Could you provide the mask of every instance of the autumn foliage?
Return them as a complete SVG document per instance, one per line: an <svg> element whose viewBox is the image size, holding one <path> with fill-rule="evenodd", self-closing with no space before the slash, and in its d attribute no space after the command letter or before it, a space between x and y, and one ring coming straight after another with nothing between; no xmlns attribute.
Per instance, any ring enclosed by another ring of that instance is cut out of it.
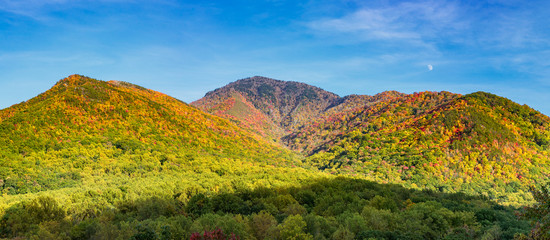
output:
<svg viewBox="0 0 550 240"><path fill-rule="evenodd" d="M0 111L0 238L39 239L508 239L544 236L548 224L541 220L530 233L528 221L516 218L517 207L547 199L547 190L536 191L549 175L550 119L527 106L521 106L507 99L483 92L462 95L445 92L425 92L410 94L388 91L373 96L353 95L343 97L303 83L281 81L260 77L243 79L211 92L192 106L164 94L122 81L101 81L78 75L73 75L59 81L54 87L34 98ZM523 213L535 219L545 214L544 203L526 208Z"/></svg>
<svg viewBox="0 0 550 240"><path fill-rule="evenodd" d="M507 99L483 92L461 95L448 92L424 92L409 94L390 91L371 96L361 95L351 95L342 98L313 86L258 77L240 80L209 93L193 104L211 113L232 119L245 129L254 129L266 138L273 139L290 148L305 155L307 164L331 174L345 174L383 182L399 183L409 187L422 189L426 188L446 192L465 192L471 194L482 194L501 203L519 205L533 200L527 187L539 180L548 179L550 172L549 164L550 154L550 119L527 106L519 105ZM246 112L261 117L262 121L251 121Z"/></svg>

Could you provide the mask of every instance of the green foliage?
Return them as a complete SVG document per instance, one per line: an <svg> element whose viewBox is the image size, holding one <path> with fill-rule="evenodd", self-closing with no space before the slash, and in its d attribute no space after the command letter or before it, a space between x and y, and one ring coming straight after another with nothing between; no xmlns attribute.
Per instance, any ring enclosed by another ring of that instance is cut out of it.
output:
<svg viewBox="0 0 550 240"><path fill-rule="evenodd" d="M281 239L287 239L304 240L313 239L312 235L305 232L306 227L306 223L300 215L294 215L286 218L278 227L279 235Z"/></svg>
<svg viewBox="0 0 550 240"><path fill-rule="evenodd" d="M63 192L58 199L40 196L11 206L2 212L0 237L9 238L28 236L58 238L87 239L123 238L128 239L188 239L193 234L221 230L228 239L231 234L242 239L447 239L489 239L494 236L503 239L511 239L517 234L528 234L529 223L515 217L513 208L501 206L482 198L460 194L449 194L407 189L396 185L380 184L359 179L337 178L310 179L297 186L264 187L237 191L231 190L215 193L211 191L182 198L182 192L194 192L197 187L211 185L204 176L198 176L199 181L189 181L182 185L164 185L160 188L150 176L112 197L113 190L107 185L98 187L102 192L78 190ZM98 202L104 208L91 207L98 210L93 214L81 215L79 210L84 207L77 202ZM229 206L236 202L248 206L259 205L238 213L231 207L214 207L224 199L228 199ZM344 211L330 209L323 211L327 203L341 202L340 206L350 206ZM311 199L309 208L303 207L297 199L302 199L301 195ZM78 191L83 191L89 196L85 199L77 199L82 194ZM207 206L210 211L198 211L198 206ZM299 209L297 214L288 211L289 207ZM187 176L171 182L185 182ZM227 181L220 177L212 182Z"/></svg>
<svg viewBox="0 0 550 240"><path fill-rule="evenodd" d="M250 81L239 81L233 90L225 88L211 94L220 97L230 93L234 102L230 111L224 106L217 106L217 110L250 116L262 111L264 118L250 119L250 124L261 123L277 137L286 130L301 129L284 139L288 144L309 154L304 163L300 156L244 130L231 122L200 111L166 95L123 82L104 82L75 75L60 81L50 90L26 102L0 111L0 166L0 238L51 239L189 239L199 233L211 233L220 230L225 238L256 239L510 239L528 234L528 222L516 219L513 208L502 206L488 199L508 203L524 203L530 199L524 187L533 180L547 176L549 120L533 110L485 93L462 96L443 92L406 95L390 92L371 97L355 96L340 99L335 95L304 84L279 82L267 79L261 84ZM530 216L540 217L543 205L534 205ZM533 191L536 200L543 201L547 190ZM327 173L342 173L349 177L335 177ZM537 229L544 229L543 220ZM323 114L324 118L313 121Z"/></svg>
<svg viewBox="0 0 550 240"><path fill-rule="evenodd" d="M76 239L80 240L89 239L96 234L99 230L100 225L97 219L87 219L73 226L70 232L70 235L72 239Z"/></svg>
<svg viewBox="0 0 550 240"><path fill-rule="evenodd" d="M532 194L536 201L536 203L529 207L525 207L522 213L522 217L526 218L531 220L534 227L531 233L530 232L530 237L534 239L546 239L550 238L550 184L547 183L539 188L531 187L530 189Z"/></svg>
<svg viewBox="0 0 550 240"><path fill-rule="evenodd" d="M137 233L133 235L130 239L133 240L157 240L158 238L157 234L153 230L148 227L140 225L137 225L136 229L137 231Z"/></svg>
<svg viewBox="0 0 550 240"><path fill-rule="evenodd" d="M550 134L550 119L529 107L519 105L507 99L481 92L463 96L446 92L435 93L425 92L389 98L385 101L361 105L353 101L364 102L369 98L351 98L341 105L360 106L355 108L342 106L334 107L341 110L327 111L325 117L306 125L298 131L286 136L283 140L294 149L303 151L308 155L307 162L326 172L361 176L377 181L399 183L412 188L424 188L448 192L464 192L470 194L483 194L490 198L503 203L519 206L532 200L527 187L534 181L547 179L550 172L549 164L550 152L547 145Z"/></svg>
<svg viewBox="0 0 550 240"><path fill-rule="evenodd" d="M232 173L242 174L242 169L254 164L291 166L300 164L294 154L275 145L266 142L234 125L228 121L202 112L180 101L160 93L122 82L105 82L77 75L73 75L58 82L53 88L31 100L0 111L0 144L10 147L0 149L0 193L14 194L29 193L77 186L83 182L83 175L91 176L126 174L130 176L138 176L150 172L183 171L194 171L198 167L210 161L210 171L220 175Z"/></svg>
<svg viewBox="0 0 550 240"><path fill-rule="evenodd" d="M213 211L211 205L210 199L208 198L203 194L197 194L190 198L186 208L186 212L190 214L192 216L197 217L207 213L209 213Z"/></svg>
<svg viewBox="0 0 550 240"><path fill-rule="evenodd" d="M278 224L275 218L269 213L265 211L260 211L262 212L252 214L250 221L250 226L253 236L257 239L267 239L275 237L275 232L277 224Z"/></svg>
<svg viewBox="0 0 550 240"><path fill-rule="evenodd" d="M13 206L5 211L1 219L0 224L1 234L17 236L18 233L30 231L37 228L39 224L52 221L56 222L62 221L66 215L65 211L52 196L41 196L29 201L23 202Z"/></svg>

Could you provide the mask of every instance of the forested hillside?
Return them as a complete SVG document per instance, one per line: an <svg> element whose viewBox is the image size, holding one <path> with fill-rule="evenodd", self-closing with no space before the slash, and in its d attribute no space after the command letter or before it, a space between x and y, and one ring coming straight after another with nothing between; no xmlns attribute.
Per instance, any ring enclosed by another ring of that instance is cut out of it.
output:
<svg viewBox="0 0 550 240"><path fill-rule="evenodd" d="M167 95L124 82L113 81L105 82L77 75L73 75L60 81L48 91L28 101L0 111L0 188L2 195L0 206L2 216L0 231L3 237L29 236L38 234L42 231L58 231L60 226L50 226L50 220L62 225L69 220L71 226L90 219L95 219L104 211L124 211L122 206L153 197L180 196L181 202L198 193L216 193L222 191L233 191L238 188L251 189L259 186L268 187L295 185L319 174L299 168L300 161L296 154L271 144L241 129L229 121L203 112ZM33 201L35 208L43 208L45 216L34 216L40 212L29 212L32 216L25 217L24 212L33 207L16 208L26 201ZM51 219L50 207L57 207L58 202L64 217Z"/></svg>
<svg viewBox="0 0 550 240"><path fill-rule="evenodd" d="M58 82L53 88L31 100L0 111L0 143L3 147L0 152L0 170L2 192L10 194L31 192L74 185L85 175L118 174L133 175L166 169L191 168L193 164L214 159L224 159L228 165L231 162L238 164L248 163L277 164L284 165L297 163L293 154L265 142L242 130L228 121L202 112L180 101L163 94L123 82L104 82L81 76L74 75ZM211 167L222 175L226 170L221 163Z"/></svg>
<svg viewBox="0 0 550 240"><path fill-rule="evenodd" d="M309 165L330 173L341 173L354 176L361 176L375 181L399 183L409 187L450 192L465 192L469 194L482 194L502 203L520 205L532 200L528 189L529 185L547 181L550 173L549 159L550 119L527 106L519 105L509 100L492 94L480 92L463 96L447 92L426 92L411 94L388 91L373 96L352 95L341 98L333 94L327 94L331 100L322 102L312 111L295 112L297 119L305 119L294 124L278 141L290 148L305 155ZM274 88L269 84L284 84L277 80L266 81L262 78L249 78L244 85L238 81L220 89L231 89L243 96L244 101L266 101L259 92L248 90L259 85L264 89ZM211 92L195 103L209 102L210 105L200 105L216 115L224 116L209 106L227 106L218 99L225 99L218 93L214 99ZM297 91L293 92L285 91L285 95L302 96L303 92ZM267 122L277 120L267 115L263 115ZM320 103L309 100L310 104ZM260 107L262 102L253 104ZM242 115L232 115L233 119ZM303 86L303 89L314 88ZM309 99L310 94L303 97Z"/></svg>
<svg viewBox="0 0 550 240"><path fill-rule="evenodd" d="M202 98L191 104L207 112L233 120L245 128L256 132L265 137L269 137L277 139L297 129L297 128L319 116L326 109L338 103L340 99L337 95L323 90L319 88L302 83L289 81L289 82L256 76L254 77L242 79L215 90L208 93Z"/></svg>
<svg viewBox="0 0 550 240"><path fill-rule="evenodd" d="M550 133L549 118L525 106L521 106L506 99L487 93L476 93L463 96L444 92L438 93L425 92L406 96L384 102L334 114L312 124L284 138L286 143L293 148L306 153L311 164L331 172L343 172L354 175L366 175L378 181L403 183L407 186L435 189L451 192L465 192L471 194L484 194L500 202L512 204L521 204L531 199L527 186L548 180L550 155L548 145Z"/></svg>
<svg viewBox="0 0 550 240"><path fill-rule="evenodd" d="M97 80L78 75L73 75L59 81L49 90L32 99L0 111L0 237L26 239L511 239L529 234L530 223L517 217L517 209L498 202L516 205L525 204L531 199L524 189L537 178L547 179L548 140L549 118L529 108L490 94L480 93L463 96L446 92L409 95L391 91L372 96L353 95L342 98L317 88L300 83L279 81L258 77L237 81L229 88L222 88L208 94L208 100L200 100L194 104L219 116L212 115L164 94L125 82ZM464 181L457 185L451 178ZM247 119L258 114L259 118Z"/></svg>

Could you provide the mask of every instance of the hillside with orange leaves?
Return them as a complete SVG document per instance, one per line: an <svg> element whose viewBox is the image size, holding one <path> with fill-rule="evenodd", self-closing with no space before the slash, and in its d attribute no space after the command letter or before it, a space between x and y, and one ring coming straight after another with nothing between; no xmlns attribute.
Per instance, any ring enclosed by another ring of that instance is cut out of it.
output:
<svg viewBox="0 0 550 240"><path fill-rule="evenodd" d="M226 165L240 165L245 163L287 165L296 164L294 154L268 143L252 134L244 131L229 121L203 112L167 95L128 83L117 81L105 82L78 75L73 75L59 81L51 89L28 101L0 111L0 143L3 147L0 154L1 193L19 193L32 192L75 185L86 175L117 174L138 175L152 171L161 171L165 169L180 169L189 170L201 162L210 162L212 171L222 174L227 171Z"/></svg>
<svg viewBox="0 0 550 240"><path fill-rule="evenodd" d="M211 113L230 118L239 123L248 122L239 112L226 115L236 105L226 104L227 93L240 96L239 101L248 103L246 113L262 117L262 124L239 124L248 130L254 126L276 126L279 130L275 140L291 149L304 155L308 164L329 173L366 177L375 181L396 183L415 188L425 188L448 192L465 192L471 194L481 194L501 202L517 204L531 199L527 186L550 179L550 118L526 106L522 106L507 99L491 94L481 92L463 95L446 92L425 92L410 94L388 91L373 96L361 95L339 96L302 83L298 84L300 90L293 91L288 89L273 97L269 91L262 92L258 89L279 89L283 86L296 83L256 77L237 81L210 93L193 104ZM272 104L279 102L271 99L301 99L290 104ZM224 113L215 109L228 109ZM292 119L285 122L280 119Z"/></svg>
<svg viewBox="0 0 550 240"><path fill-rule="evenodd" d="M390 91L371 96L355 95L343 97L306 84L258 77L241 80L209 93L206 97L194 103L199 109L164 94L122 81L101 81L78 75L73 75L59 81L49 90L25 102L0 111L0 238L19 239L244 239L509 239L529 235L529 223L514 216L515 207L532 202L526 186L548 179L549 117L492 94L476 93L463 96L447 92L428 92L409 94Z"/></svg>

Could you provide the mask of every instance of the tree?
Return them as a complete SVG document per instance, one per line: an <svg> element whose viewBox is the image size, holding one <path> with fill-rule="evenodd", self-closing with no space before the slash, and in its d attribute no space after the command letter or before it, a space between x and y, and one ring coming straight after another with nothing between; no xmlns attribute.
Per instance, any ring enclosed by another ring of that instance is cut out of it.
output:
<svg viewBox="0 0 550 240"><path fill-rule="evenodd" d="M252 215L250 223L253 233L254 236L258 239L264 239L267 237L277 224L277 222L275 218L269 213L265 211L261 211L260 213Z"/></svg>
<svg viewBox="0 0 550 240"><path fill-rule="evenodd" d="M207 213L212 212L210 199L206 196L204 194L200 193L191 197L187 205L186 212L188 213L195 218L197 218L202 215Z"/></svg>
<svg viewBox="0 0 550 240"><path fill-rule="evenodd" d="M303 219L301 215L294 215L286 218L281 225L278 226L279 231L281 239L304 240L309 240L314 238L311 234L305 232L306 228L306 223Z"/></svg>
<svg viewBox="0 0 550 240"><path fill-rule="evenodd" d="M534 239L550 239L550 183L547 183L540 188L541 189L537 189L531 185L530 190L536 202L534 205L525 207L525 211L521 214L524 218L531 219L534 226L531 232L530 237Z"/></svg>

